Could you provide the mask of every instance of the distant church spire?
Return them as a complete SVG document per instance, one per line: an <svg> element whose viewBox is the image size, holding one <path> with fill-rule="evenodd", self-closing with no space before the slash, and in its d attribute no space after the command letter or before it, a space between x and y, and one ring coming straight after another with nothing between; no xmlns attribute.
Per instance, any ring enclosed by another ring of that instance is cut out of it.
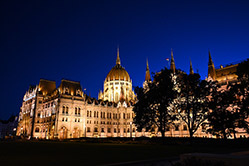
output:
<svg viewBox="0 0 249 166"><path fill-rule="evenodd" d="M211 77L215 82L216 78L216 73L213 61L211 57L211 54L209 50L209 55L208 70L208 77Z"/></svg>
<svg viewBox="0 0 249 166"><path fill-rule="evenodd" d="M119 45L117 49L117 54L116 65L121 65L119 54Z"/></svg>
<svg viewBox="0 0 249 166"><path fill-rule="evenodd" d="M194 74L193 67L192 66L192 62L190 58L190 74Z"/></svg>
<svg viewBox="0 0 249 166"><path fill-rule="evenodd" d="M172 72L175 73L175 63L173 55L173 49L171 49L171 57L170 70L174 71Z"/></svg>
<svg viewBox="0 0 249 166"><path fill-rule="evenodd" d="M214 64L212 60L210 50L209 53L209 60L208 65L210 65Z"/></svg>
<svg viewBox="0 0 249 166"><path fill-rule="evenodd" d="M149 69L148 58L147 60L146 64L147 62L146 66L146 70L145 81L151 81L150 70Z"/></svg>

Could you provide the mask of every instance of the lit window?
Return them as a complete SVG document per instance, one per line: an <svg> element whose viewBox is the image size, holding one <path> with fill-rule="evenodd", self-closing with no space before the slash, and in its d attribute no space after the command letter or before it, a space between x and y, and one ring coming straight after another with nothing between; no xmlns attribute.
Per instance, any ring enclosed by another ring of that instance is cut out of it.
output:
<svg viewBox="0 0 249 166"><path fill-rule="evenodd" d="M39 129L38 126L35 130L35 132L39 132Z"/></svg>

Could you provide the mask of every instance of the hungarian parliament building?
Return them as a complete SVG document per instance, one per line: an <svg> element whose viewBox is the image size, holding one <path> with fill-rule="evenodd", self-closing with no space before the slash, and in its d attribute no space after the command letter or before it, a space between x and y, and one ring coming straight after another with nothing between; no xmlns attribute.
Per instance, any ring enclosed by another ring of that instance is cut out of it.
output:
<svg viewBox="0 0 249 166"><path fill-rule="evenodd" d="M62 79L59 87L56 87L56 81L41 79L38 85L29 87L28 91L25 93L19 115L17 131L17 136L23 136L31 138L46 139L64 139L86 137L104 138L109 137L151 137L156 136L160 137L161 133L157 129L150 132L143 130L140 132L137 131L133 119L135 115L133 111L133 106L136 101L136 96L132 88L132 81L127 71L122 67L118 48L117 55L116 64L107 75L104 81L104 89L98 93L98 99L92 98L84 93L80 82ZM209 52L208 75L208 79L215 80L222 84L228 81L233 81L237 79L236 72L238 64L233 64L216 69ZM172 126L165 132L165 136L172 137L189 137L189 133L186 125L182 122L178 120L178 128ZM210 138L215 137L206 132L205 128L200 127L194 135L197 137L206 137ZM147 65L145 75L144 88L146 87L146 83L151 80L149 68L147 60ZM173 52L171 52L171 69L175 70L175 64L173 56ZM237 133L239 137L247 135L243 131ZM192 65L190 62L190 73L193 72Z"/></svg>

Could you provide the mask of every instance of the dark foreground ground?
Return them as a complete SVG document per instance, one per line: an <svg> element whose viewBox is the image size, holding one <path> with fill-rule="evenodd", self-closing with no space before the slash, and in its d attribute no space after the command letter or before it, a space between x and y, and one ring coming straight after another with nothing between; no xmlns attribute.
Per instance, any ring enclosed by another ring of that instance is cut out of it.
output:
<svg viewBox="0 0 249 166"><path fill-rule="evenodd" d="M247 139L227 140L227 141L211 139L194 139L191 145L189 138L171 138L161 139L157 138L153 139L143 139L138 139L134 140L128 139L84 139L61 141L48 141L36 140L28 141L18 140L0 141L0 166L15 165L17 166L22 165L36 165L34 166L47 165L75 165L79 166L88 165L103 165L108 164L142 160L146 160L161 159L169 157L178 156L184 153L202 152L203 153L230 153L238 151L249 151L249 140Z"/></svg>

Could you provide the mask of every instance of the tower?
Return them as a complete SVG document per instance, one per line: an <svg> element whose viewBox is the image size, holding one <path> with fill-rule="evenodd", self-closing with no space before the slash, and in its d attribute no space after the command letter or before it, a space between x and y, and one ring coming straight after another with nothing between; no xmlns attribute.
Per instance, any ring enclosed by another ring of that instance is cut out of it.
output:
<svg viewBox="0 0 249 166"><path fill-rule="evenodd" d="M175 73L175 63L173 55L173 50L171 48L171 57L170 70L174 71L172 72Z"/></svg>
<svg viewBox="0 0 249 166"><path fill-rule="evenodd" d="M145 80L143 84L143 87L145 91L148 91L148 83L151 82L150 70L149 69L148 59L147 58L146 65L146 69Z"/></svg>
<svg viewBox="0 0 249 166"><path fill-rule="evenodd" d="M150 70L149 69L148 58L146 64L146 68L145 81L149 82L150 80L151 82Z"/></svg>
<svg viewBox="0 0 249 166"><path fill-rule="evenodd" d="M107 75L107 76L104 82L104 89L101 94L100 92L99 95L99 99L106 100L112 102L118 103L121 100L127 100L128 102L135 99L135 95L132 89L132 81L128 73L125 69L121 64L121 62L119 54L119 46L117 49L117 57L115 66L113 67Z"/></svg>
<svg viewBox="0 0 249 166"><path fill-rule="evenodd" d="M215 82L216 78L216 73L213 61L212 60L210 51L209 50L209 55L208 70L208 77L211 77L213 81L214 80Z"/></svg>
<svg viewBox="0 0 249 166"><path fill-rule="evenodd" d="M191 60L190 61L190 74L194 74L194 73Z"/></svg>

